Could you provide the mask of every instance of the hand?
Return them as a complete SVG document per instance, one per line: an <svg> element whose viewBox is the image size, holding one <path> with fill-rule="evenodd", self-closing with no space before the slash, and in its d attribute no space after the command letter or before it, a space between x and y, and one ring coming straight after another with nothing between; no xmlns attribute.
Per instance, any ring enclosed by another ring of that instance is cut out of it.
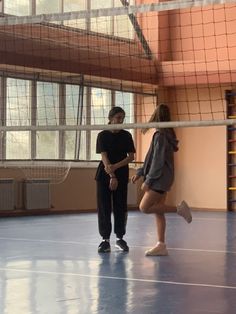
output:
<svg viewBox="0 0 236 314"><path fill-rule="evenodd" d="M135 175L131 177L131 181L133 184L136 183L137 179L138 181L140 177L141 176Z"/></svg>
<svg viewBox="0 0 236 314"><path fill-rule="evenodd" d="M141 187L141 189L143 192L147 192L149 190L149 186L144 182Z"/></svg>
<svg viewBox="0 0 236 314"><path fill-rule="evenodd" d="M111 191L113 191L117 189L118 185L118 181L116 177L114 177L110 178L110 180L109 187Z"/></svg>
<svg viewBox="0 0 236 314"><path fill-rule="evenodd" d="M115 169L116 170L114 166L115 165L109 164L105 166L105 170L107 174L111 174L114 173Z"/></svg>

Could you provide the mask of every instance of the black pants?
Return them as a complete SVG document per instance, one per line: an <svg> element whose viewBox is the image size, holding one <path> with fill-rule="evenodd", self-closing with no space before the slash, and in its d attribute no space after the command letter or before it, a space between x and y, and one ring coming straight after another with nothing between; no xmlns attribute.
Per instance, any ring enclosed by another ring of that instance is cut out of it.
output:
<svg viewBox="0 0 236 314"><path fill-rule="evenodd" d="M117 188L114 192L109 189L109 182L97 181L97 196L98 218L99 232L101 236L105 239L109 239L112 230L111 213L113 209L114 221L114 232L118 238L122 238L126 231L127 215L127 189L128 185L127 182L121 183L120 181Z"/></svg>

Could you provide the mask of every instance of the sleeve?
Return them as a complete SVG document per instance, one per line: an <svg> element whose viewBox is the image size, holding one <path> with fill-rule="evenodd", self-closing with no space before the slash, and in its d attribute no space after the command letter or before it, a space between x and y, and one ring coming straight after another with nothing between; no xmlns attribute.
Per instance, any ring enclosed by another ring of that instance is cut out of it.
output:
<svg viewBox="0 0 236 314"><path fill-rule="evenodd" d="M127 153L135 153L136 151L133 140L132 136L128 131L127 134Z"/></svg>
<svg viewBox="0 0 236 314"><path fill-rule="evenodd" d="M102 132L100 132L97 137L96 146L96 152L97 154L103 152L107 152L106 143L106 142L104 138L104 133Z"/></svg>
<svg viewBox="0 0 236 314"><path fill-rule="evenodd" d="M136 175L139 176L144 176L144 172L143 167L141 167L136 170Z"/></svg>
<svg viewBox="0 0 236 314"><path fill-rule="evenodd" d="M155 139L154 140L154 146L152 159L149 171L148 172L145 183L150 186L152 185L153 181L157 180L160 176L162 172L162 169L164 165L165 161L166 141L165 135L162 133L158 133Z"/></svg>

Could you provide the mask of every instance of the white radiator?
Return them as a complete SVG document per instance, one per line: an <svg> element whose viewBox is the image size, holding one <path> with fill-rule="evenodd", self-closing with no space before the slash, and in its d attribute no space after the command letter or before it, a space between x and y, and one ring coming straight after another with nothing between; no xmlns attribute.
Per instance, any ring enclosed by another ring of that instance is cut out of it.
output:
<svg viewBox="0 0 236 314"><path fill-rule="evenodd" d="M0 210L14 210L15 206L15 189L14 180L12 179L0 179Z"/></svg>
<svg viewBox="0 0 236 314"><path fill-rule="evenodd" d="M51 207L50 192L50 181L45 179L35 179L33 180L25 180L24 183L24 201L25 209L30 209L28 210L37 209L48 209Z"/></svg>

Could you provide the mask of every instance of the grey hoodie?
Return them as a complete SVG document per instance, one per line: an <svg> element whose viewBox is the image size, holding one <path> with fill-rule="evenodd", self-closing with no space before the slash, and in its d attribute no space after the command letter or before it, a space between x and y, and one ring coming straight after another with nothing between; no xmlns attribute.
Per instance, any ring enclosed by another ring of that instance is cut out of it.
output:
<svg viewBox="0 0 236 314"><path fill-rule="evenodd" d="M175 135L174 131L171 129L161 129L160 131L156 131L153 136L149 149L144 161L143 167L137 170L137 176L144 176L144 181L151 189L156 190L166 191L170 190L172 184L174 179L174 152L178 152L178 142Z"/></svg>

